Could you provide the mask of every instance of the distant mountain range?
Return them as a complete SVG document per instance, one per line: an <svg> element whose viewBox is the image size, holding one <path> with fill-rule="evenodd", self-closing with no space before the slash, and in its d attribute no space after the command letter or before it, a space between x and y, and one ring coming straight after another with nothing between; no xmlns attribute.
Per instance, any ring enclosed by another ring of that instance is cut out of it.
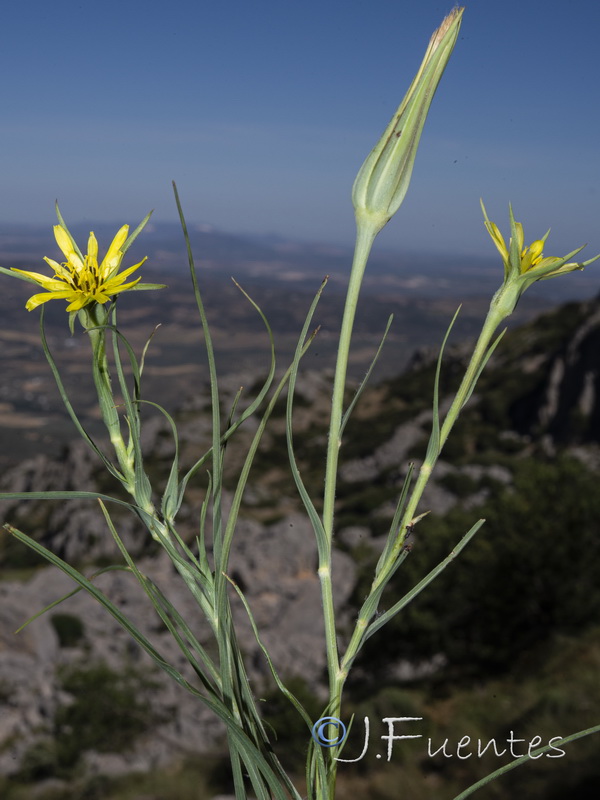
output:
<svg viewBox="0 0 600 800"><path fill-rule="evenodd" d="M294 241L271 236L249 236L224 232L205 224L190 225L190 238L197 265L214 277L237 278L253 284L280 285L314 289L325 275L330 275L330 291L344 291L352 259L352 248L323 243ZM426 251L417 253L382 251L376 245L364 282L364 292L389 297L427 297L464 299L475 296L492 296L502 277L501 264L491 251L486 258L432 255ZM177 223L151 222L130 251L133 259L148 256L147 272L160 272L166 281L171 274L181 275L187 271L187 256L181 228ZM58 257L51 230L44 227L0 224L0 265L40 270L43 256ZM600 290L600 271L592 266L588 271L564 281L548 281L536 287L534 300L528 296L527 303L537 304L536 309L569 299L589 298ZM120 225L103 223L93 226L102 248L107 246ZM90 228L87 224L72 225L72 233L84 245Z"/></svg>
<svg viewBox="0 0 600 800"><path fill-rule="evenodd" d="M244 375L244 386L250 387L269 367L269 340L259 315L230 279L233 274L266 314L274 332L278 368L290 362L309 304L325 275L331 276L313 320L320 332L303 361L306 369L324 372L333 366L347 280L352 257L350 248L228 234L203 225L191 229L191 240L215 347L220 375ZM375 378L398 376L418 349L436 351L459 303L463 303L450 342L475 338L501 276L501 267L493 260L486 262L376 251L368 270L356 320L350 369L350 380L360 380L376 352L389 315L395 317L376 369ZM176 223L152 223L132 247L127 264L149 257L141 272L144 278L169 285L165 291L133 293L120 301L119 324L138 355L157 323L161 325L149 350L144 380L148 396L168 407L205 388L202 347L197 309L190 287L184 239ZM38 312L26 313L24 303L33 292L30 284L0 275L0 371L3 377L0 388L0 467L14 450L22 458L40 449L51 453L72 434L39 342ZM93 431L97 423L93 388L89 385L89 352L80 329L70 337L62 301L46 306L46 323L51 349L61 364L84 421ZM573 296L589 299L599 292L600 273L592 267L582 273L536 285L521 302L510 323L511 328ZM0 225L0 264L46 272L43 255L60 258L50 230L38 227ZM95 229L101 248L109 243L118 226L102 224ZM90 229L78 224L72 232L83 245Z"/></svg>

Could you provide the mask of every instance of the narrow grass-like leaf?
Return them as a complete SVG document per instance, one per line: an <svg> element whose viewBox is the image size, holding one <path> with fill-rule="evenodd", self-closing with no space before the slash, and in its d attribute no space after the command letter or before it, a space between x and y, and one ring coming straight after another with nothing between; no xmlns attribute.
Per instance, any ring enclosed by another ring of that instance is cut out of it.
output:
<svg viewBox="0 0 600 800"><path fill-rule="evenodd" d="M119 330L117 326L116 303L111 310L112 324L104 326L106 331L110 331L113 338L113 350L119 383L129 416L134 416L138 410L131 402L137 402L141 396L141 373L137 359L133 348L127 339ZM126 349L133 380L133 391L130 395L126 378L124 372L120 351L119 344L122 344Z"/></svg>
<svg viewBox="0 0 600 800"><path fill-rule="evenodd" d="M483 778L455 797L454 800L464 800L478 789L517 767L523 764L528 763L555 748L561 749L564 745L593 734L600 733L600 724L559 739L553 738L552 743L538 748L530 752L501 767Z"/></svg>
<svg viewBox="0 0 600 800"><path fill-rule="evenodd" d="M212 444L213 482L212 486L213 496L213 543L215 562L218 567L221 545L221 502L222 480L222 462L220 448L221 443L220 400L214 351L210 329L206 315L198 283L191 244L183 211L175 182L173 186L176 204L185 241L188 261L194 294L201 321L209 369L211 400L212 434Z"/></svg>
<svg viewBox="0 0 600 800"><path fill-rule="evenodd" d="M139 517L141 509L133 504L126 501L96 492L72 490L67 490L63 491L50 491L12 492L0 493L0 499L39 500L59 500L82 499L98 499L126 507Z"/></svg>
<svg viewBox="0 0 600 800"><path fill-rule="evenodd" d="M235 528L245 489L253 462L269 419L276 405L283 390L287 384L292 370L291 364L282 377L271 398L264 412L247 452L238 480L231 504L223 540L222 566L227 566ZM302 352L303 356L312 342L311 337L305 342Z"/></svg>
<svg viewBox="0 0 600 800"><path fill-rule="evenodd" d="M258 712L254 695L249 683L243 659L243 655L237 643L234 652L237 664L236 670L240 694L240 706L244 711L244 724L254 742L260 743L266 754L266 758L291 796L296 800L302 800L295 789L286 771L281 764L278 758L272 749L266 730L265 725Z"/></svg>
<svg viewBox="0 0 600 800"><path fill-rule="evenodd" d="M250 690L242 657L237 642L236 634L228 604L222 604L219 613L220 626L217 631L220 661L220 672L223 682L223 698L228 707L239 720L246 733L259 749L265 752L267 759L272 760L277 773L277 763L270 751L271 749L262 722L258 716L254 698ZM246 797L240 759L244 760L242 755L229 739L230 754L236 792L236 796ZM254 790L269 798L267 785L262 783ZM237 784L235 778L236 772L238 776Z"/></svg>
<svg viewBox="0 0 600 800"><path fill-rule="evenodd" d="M109 472L121 482L126 481L123 475L102 452L89 435L79 420L70 401L61 378L58 368L49 348L45 334L44 317L45 309L42 307L40 315L40 333L42 345L45 355L53 375L62 400L69 415L79 433L92 449L100 458Z"/></svg>
<svg viewBox="0 0 600 800"><path fill-rule="evenodd" d="M285 685L280 678L271 659L269 652L261 640L257 625L245 596L235 581L232 580L229 576L225 576L234 588L243 604L246 611L257 642L266 659L272 675L279 689L293 706L307 725L310 732L312 728L313 722L301 703ZM302 800L290 781L288 787L293 797Z"/></svg>
<svg viewBox="0 0 600 800"><path fill-rule="evenodd" d="M212 576L209 569L205 570L202 566L199 560L187 544L181 537L176 529L168 519L167 524L169 531L188 559L194 568L197 569L203 586L208 582L212 583Z"/></svg>
<svg viewBox="0 0 600 800"><path fill-rule="evenodd" d="M259 408L266 396L272 384L276 366L274 338L269 322L259 306L245 290L232 278L234 283L256 310L262 320L268 335L271 354L270 365L268 375L258 395L241 414L238 420L230 419L227 429L221 438L221 444L225 445L228 440L247 419ZM180 486L180 495L178 499L178 508L183 500L183 495L189 481L210 456L212 452L212 448L201 457L188 471L181 481Z"/></svg>
<svg viewBox="0 0 600 800"><path fill-rule="evenodd" d="M199 525L199 535L196 539L198 547L198 557L202 570L211 576L211 583L213 578L208 560L206 549L206 521L210 499L212 492L212 477L209 471L208 476L208 484L205 496L201 506Z"/></svg>
<svg viewBox="0 0 600 800"><path fill-rule="evenodd" d="M363 642L369 638L409 603L439 575L456 557L475 535L484 523L485 519L479 519L462 538L459 543L455 546L449 555L425 576L418 584L388 610L382 614L370 624L364 635Z"/></svg>
<svg viewBox="0 0 600 800"><path fill-rule="evenodd" d="M188 661L206 688L217 697L221 687L220 675L212 660L193 634L181 616L155 583L140 571L126 548L115 527L105 505L99 501L104 516L112 536L130 571L135 576L152 603L157 613L179 646ZM208 673L208 677L190 651L184 640L180 634L180 630L202 660Z"/></svg>
<svg viewBox="0 0 600 800"><path fill-rule="evenodd" d="M312 302L305 320L295 351L290 372L286 410L286 434L289 460L293 477L302 501L310 519L315 535L319 553L320 563L324 563L328 549L328 543L323 524L311 498L306 489L296 461L293 440L293 405L295 386L300 362L309 328L317 306L328 279L325 278ZM312 335L316 335L316 330Z"/></svg>
<svg viewBox="0 0 600 800"><path fill-rule="evenodd" d="M432 428L425 460L429 464L434 463L438 456L440 451L440 431L439 408L439 384L442 360L446 343L456 319L462 306L459 306L445 334L440 350L437 361L434 384L433 403L433 417Z"/></svg>
<svg viewBox="0 0 600 800"><path fill-rule="evenodd" d="M378 584L376 588L372 589L360 609L359 616L364 619L370 620L378 614L378 608L384 591L389 582L408 555L408 551L402 550L398 556L385 574L385 578L382 582Z"/></svg>
<svg viewBox="0 0 600 800"><path fill-rule="evenodd" d="M415 464L411 461L407 471L389 530L385 546L376 566L375 577L377 577L392 551L398 535L398 531L405 508L408 497L408 492L412 479Z"/></svg>
<svg viewBox="0 0 600 800"><path fill-rule="evenodd" d="M230 437L234 434L244 421L250 417L262 403L271 386L275 371L275 354L274 341L271 328L263 312L252 298L233 278L235 284L257 311L263 320L269 339L271 354L271 361L267 378L256 398L251 403L241 414L238 420L233 423L232 419L227 429L221 438L221 445L225 444ZM181 480L179 494L176 504L178 509L183 501L183 496L190 479L195 475L208 458L212 457L212 447L196 461ZM145 354L151 339L149 339L145 346L140 364L139 373L140 379L142 374ZM156 327L153 336L159 326Z"/></svg>
<svg viewBox="0 0 600 800"><path fill-rule="evenodd" d="M328 787L327 772L322 748L315 741L311 734L306 762L306 781L308 792L308 800L325 800L329 798ZM313 787L317 790L313 793Z"/></svg>
<svg viewBox="0 0 600 800"><path fill-rule="evenodd" d="M255 309L261 318L267 332L270 346L270 365L268 375L260 391L255 399L242 414L238 423L240 423L249 417L260 406L267 394L271 386L274 377L276 365L274 340L271 327L265 315L259 306L234 278L231 278L233 282Z"/></svg>
<svg viewBox="0 0 600 800"><path fill-rule="evenodd" d="M247 796L242 770L241 761L240 757L234 744L229 741L229 751L235 795L236 800L240 797L240 800L246 800ZM261 786L262 791L265 791L265 787Z"/></svg>
<svg viewBox="0 0 600 800"><path fill-rule="evenodd" d="M388 333L394 318L392 313L389 318L379 346L362 381L358 387L350 404L343 416L340 428L339 438L342 438L343 432L355 406L368 382L380 355Z"/></svg>
<svg viewBox="0 0 600 800"><path fill-rule="evenodd" d="M140 381L142 375L145 364L145 360L148 349L151 342L158 330L161 326L161 323L158 323L148 338L143 348L142 353L140 360L139 367L139 373Z"/></svg>
<svg viewBox="0 0 600 800"><path fill-rule="evenodd" d="M232 650L235 641L229 605L220 577L222 558L222 513L221 504L223 477L222 440L220 413L220 400L215 360L211 334L197 278L191 244L183 211L176 186L173 181L173 189L185 241L192 284L203 331L209 368L211 403L212 437L212 531L213 553L215 568L215 605L212 622L218 648L224 702L236 717L239 713L236 696L236 680ZM242 757L232 745L231 735L229 735L231 762L236 790L236 796L244 797L244 790L238 758ZM251 780L259 798L269 799L259 775L255 774ZM253 766L244 761L250 773Z"/></svg>
<svg viewBox="0 0 600 800"><path fill-rule="evenodd" d="M227 420L226 424L227 428L231 427L235 413L243 392L243 386L240 386L234 398ZM225 447L226 439L222 444L223 447Z"/></svg>
<svg viewBox="0 0 600 800"><path fill-rule="evenodd" d="M463 402L461 408L463 408L471 397L477 383L486 365L505 334L507 329L505 328L498 336L487 351L480 364L473 378L473 380L466 394Z"/></svg>
<svg viewBox="0 0 600 800"><path fill-rule="evenodd" d="M406 557L407 552L402 552L385 575L385 579L372 587L367 597L360 608L353 634L341 661L341 668L345 674L349 672L357 655L365 642L369 623L378 613L378 609L383 593L391 578Z"/></svg>
<svg viewBox="0 0 600 800"><path fill-rule="evenodd" d="M113 346L113 353L118 380L126 411L126 417L130 435L130 447L136 455L136 462L139 448L134 443L139 442L140 426L140 417L138 401L140 397L140 377L136 358L131 347L125 338L116 327L116 315L111 326L107 325L104 330L112 332ZM119 339L123 342L128 350L133 376L133 400L126 380L119 348Z"/></svg>
<svg viewBox="0 0 600 800"><path fill-rule="evenodd" d="M242 654L238 647L231 617L231 612L225 589L222 567L227 564L240 505L250 469L259 443L268 419L282 390L289 379L290 368L280 383L263 416L248 451L236 488L229 513L218 562L220 570L216 575L215 589L216 597L216 614L221 623L218 636L221 659L221 670L224 677L224 691L229 693L234 708L245 709L244 716L246 725L251 727L252 735L257 742L268 742L264 725L257 714L253 695L249 686ZM293 792L293 787L283 769L276 760L276 768L289 790ZM274 359L272 359L271 373L264 387L263 396L268 389L274 370Z"/></svg>
<svg viewBox="0 0 600 800"><path fill-rule="evenodd" d="M13 633L18 634L31 623L55 607L59 605L68 599L82 591L82 587L78 586L77 588L57 599L32 616L18 628ZM125 565L111 565L94 572L88 579L91 581L98 576L114 570L130 572L129 567Z"/></svg>
<svg viewBox="0 0 600 800"><path fill-rule="evenodd" d="M159 404L151 401L141 400L137 403L151 406L155 408L165 417L171 428L175 451L166 486L163 495L161 503L161 513L166 520L173 520L179 509L178 501L179 497L178 470L179 472L179 441L177 429L175 422L169 413Z"/></svg>
<svg viewBox="0 0 600 800"><path fill-rule="evenodd" d="M192 466L183 477L179 483L179 495L177 499L177 507L179 508L183 501L185 492L190 480L197 474L200 469L212 455L212 446L208 451L201 456Z"/></svg>
<svg viewBox="0 0 600 800"><path fill-rule="evenodd" d="M124 506L133 512L143 523L148 529L154 538L159 541L182 576L186 584L199 605L204 609L208 620L214 622L214 613L210 607L206 606L206 597L210 595L210 582L204 570L188 563L175 548L166 534L168 530L156 519L149 516L147 512L133 504L101 493L81 491L46 491L42 492L14 492L0 494L0 499L44 500L93 499Z"/></svg>
<svg viewBox="0 0 600 800"><path fill-rule="evenodd" d="M208 621L215 629L219 622L215 613L212 586L212 580L209 572L206 572L199 567L193 555L189 561L178 551L173 542L170 535L173 528L166 525L156 518L151 516L144 510L138 509L137 513L153 536L160 543L184 581L190 592L204 613ZM184 544L183 549L187 554L188 550ZM183 541L177 536L178 543Z"/></svg>
<svg viewBox="0 0 600 800"><path fill-rule="evenodd" d="M261 640L257 625L249 605L244 594L238 585L230 576L226 575L226 578L235 590L244 606L254 634L257 643L266 659L272 675L279 689L294 707L301 717L307 724L310 731L313 722L303 706L300 702L286 686L280 678L271 659L269 652Z"/></svg>
<svg viewBox="0 0 600 800"><path fill-rule="evenodd" d="M133 451L134 489L136 500L140 505L145 505L151 500L152 488L144 469L140 438L141 430L140 407L139 403L141 394L141 375L136 357L132 347L126 338L117 328L116 305L112 309L112 320L113 354L119 383L125 404L130 434L130 447ZM129 391L120 353L119 342L122 342L126 349L133 377L133 400Z"/></svg>
<svg viewBox="0 0 600 800"><path fill-rule="evenodd" d="M183 500L183 496L191 478L198 473L200 469L212 455L212 447L210 447L189 469L180 482L180 496L178 500L179 506ZM221 446L224 446L231 437L256 408L255 401L248 408L244 410L240 416L225 432L221 438Z"/></svg>
<svg viewBox="0 0 600 800"><path fill-rule="evenodd" d="M110 369L107 356L106 343L106 331L111 327L107 322L114 310L114 305L106 310L99 305L94 305L89 313L95 319L96 325L86 328L92 347L92 373L103 422L107 430L121 470L124 476L122 482L127 491L135 496L136 502L146 506L147 499L136 485L136 476L133 462L131 440L129 447L125 445L122 434L122 421L116 406L112 388ZM124 389L126 402L128 402L128 393L126 385ZM132 417L130 425L131 430L135 427L135 421ZM118 352L115 357L119 369Z"/></svg>
<svg viewBox="0 0 600 800"><path fill-rule="evenodd" d="M10 525L4 525L7 531L66 574L98 601L142 648L164 672L213 711L226 725L230 739L243 760L253 789L260 800L289 800L288 793L281 787L280 778L254 743L249 738L225 704L221 701L203 694L186 679L182 674L166 661L151 643L121 611L88 579L57 556L27 535Z"/></svg>
<svg viewBox="0 0 600 800"><path fill-rule="evenodd" d="M137 628L94 584L73 567L65 562L49 550L26 534L6 523L3 527L13 536L58 568L67 575L77 584L84 589L102 605L140 646L146 651L159 667L166 672L181 685L195 694L199 694L179 672L170 665L166 661L146 638Z"/></svg>
<svg viewBox="0 0 600 800"><path fill-rule="evenodd" d="M144 228L148 222L154 210L151 210L128 237L121 248L121 251L124 255L133 243L139 234Z"/></svg>

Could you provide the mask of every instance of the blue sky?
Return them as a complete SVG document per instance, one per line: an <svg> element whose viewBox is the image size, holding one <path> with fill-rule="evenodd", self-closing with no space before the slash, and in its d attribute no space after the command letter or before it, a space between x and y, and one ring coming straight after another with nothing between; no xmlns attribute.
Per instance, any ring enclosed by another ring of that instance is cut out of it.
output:
<svg viewBox="0 0 600 800"><path fill-rule="evenodd" d="M176 179L190 222L211 223L223 229L351 244L354 232L350 193L353 177L401 100L421 60L429 38L452 4L435 0L260 0L140 2L105 0L101 3L23 0L2 9L1 165L0 222L54 223L53 202L57 196L67 221L137 221L152 207L158 220L176 219L169 181ZM600 251L600 59L599 55L600 5L596 0L552 2L473 0L467 3L460 37L427 121L410 189L402 209L381 235L381 247L488 255L494 252L482 225L478 197L483 196L491 218L507 229L507 203L511 201L530 241L552 227L547 255L561 254L587 241L590 256Z"/></svg>

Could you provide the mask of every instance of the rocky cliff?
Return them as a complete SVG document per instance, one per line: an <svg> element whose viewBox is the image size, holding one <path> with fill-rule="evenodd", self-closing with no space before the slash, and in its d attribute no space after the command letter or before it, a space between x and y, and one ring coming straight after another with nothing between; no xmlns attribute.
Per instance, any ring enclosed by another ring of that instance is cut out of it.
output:
<svg viewBox="0 0 600 800"><path fill-rule="evenodd" d="M38 746L56 732L56 714L74 702L65 670L103 664L116 674L129 670L141 677L127 689L138 694L140 704L152 710L147 727L141 726L129 748L113 752L109 743L87 749L89 769L115 773L167 763L176 753L208 751L223 734L218 724L202 708L187 701L180 689L152 672L150 664L109 616L82 591L37 619L16 636L14 631L27 619L74 588L66 576L41 564L21 546L2 534L3 577L0 586L0 773L17 773ZM453 435L422 506L440 516L455 508L474 509L499 490L512 485L516 467L522 458L545 458L567 450L593 471L600 464L600 301L567 304L506 335ZM234 546L230 572L248 598L264 639L281 674L301 676L317 696L321 693L324 662L315 548L311 528L295 499L286 463L283 411L276 414L257 461ZM432 353L419 353L405 374L367 389L346 432L337 511L337 549L334 564L341 637L350 614L361 565L378 552L393 512L393 503L409 464L422 458L431 422L430 402L434 365ZM119 558L103 519L91 500L49 503L2 501L2 518L33 536L66 560L84 566L87 575ZM40 455L8 470L2 478L2 491L36 491L56 489L110 490L96 460L83 443L73 442L55 459ZM300 383L296 434L299 460L310 489L319 493L330 383L328 374L308 373ZM132 516L116 514L117 529L144 571L156 580L186 619L193 621L199 641L207 640L206 626L168 562L145 537ZM164 655L183 669L182 659L130 574L114 570L96 578L99 587L140 625ZM172 453L168 426L161 416L150 417L145 428L144 451L159 482ZM196 399L183 406L178 415L184 451L190 454L207 443L209 426L203 404ZM267 669L241 606L234 598L237 623L257 692L268 691ZM462 344L448 350L442 373L443 409L462 373L471 346ZM182 535L193 542L203 490L199 485L182 511ZM408 679L444 664L399 659L391 672L399 679ZM233 479L238 465L234 449L226 481Z"/></svg>

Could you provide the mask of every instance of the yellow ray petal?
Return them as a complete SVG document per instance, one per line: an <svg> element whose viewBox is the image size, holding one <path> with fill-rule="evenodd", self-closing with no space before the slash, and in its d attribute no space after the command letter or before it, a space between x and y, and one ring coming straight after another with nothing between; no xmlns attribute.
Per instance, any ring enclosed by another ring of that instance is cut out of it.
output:
<svg viewBox="0 0 600 800"><path fill-rule="evenodd" d="M54 226L54 231L56 242L70 264L77 269L81 269L83 266L81 259L73 247L70 237L64 228L60 225Z"/></svg>
<svg viewBox="0 0 600 800"><path fill-rule="evenodd" d="M109 295L114 295L127 290L136 285L141 279L141 276L135 280L129 283L114 287L109 283L106 284L106 290Z"/></svg>
<svg viewBox="0 0 600 800"><path fill-rule="evenodd" d="M42 304L55 299L67 299L72 296L73 292L68 290L63 291L59 291L36 294L29 298L26 304L26 309L30 311Z"/></svg>
<svg viewBox="0 0 600 800"><path fill-rule="evenodd" d="M108 279L107 283L111 283L117 281L117 285L122 282L126 278L141 266L145 262L146 258L145 257L143 261L119 273Z"/></svg>
<svg viewBox="0 0 600 800"><path fill-rule="evenodd" d="M509 256L508 249L496 223L486 221L485 225L495 245L505 261L507 261Z"/></svg>
<svg viewBox="0 0 600 800"><path fill-rule="evenodd" d="M91 297L87 296L82 293L72 302L67 306L66 311L70 312L79 310L92 301Z"/></svg>
<svg viewBox="0 0 600 800"><path fill-rule="evenodd" d="M121 248L127 237L129 229L129 225L123 225L116 234L100 266L100 274L105 277L119 264L122 257Z"/></svg>
<svg viewBox="0 0 600 800"><path fill-rule="evenodd" d="M52 289L63 289L67 288L64 281L59 280L54 277L49 277L39 273L27 271L16 268L12 268L13 270L27 276L45 288Z"/></svg>
<svg viewBox="0 0 600 800"><path fill-rule="evenodd" d="M90 232L88 243L88 248L87 252L88 258L97 261L98 249L98 245L97 240L94 233Z"/></svg>

